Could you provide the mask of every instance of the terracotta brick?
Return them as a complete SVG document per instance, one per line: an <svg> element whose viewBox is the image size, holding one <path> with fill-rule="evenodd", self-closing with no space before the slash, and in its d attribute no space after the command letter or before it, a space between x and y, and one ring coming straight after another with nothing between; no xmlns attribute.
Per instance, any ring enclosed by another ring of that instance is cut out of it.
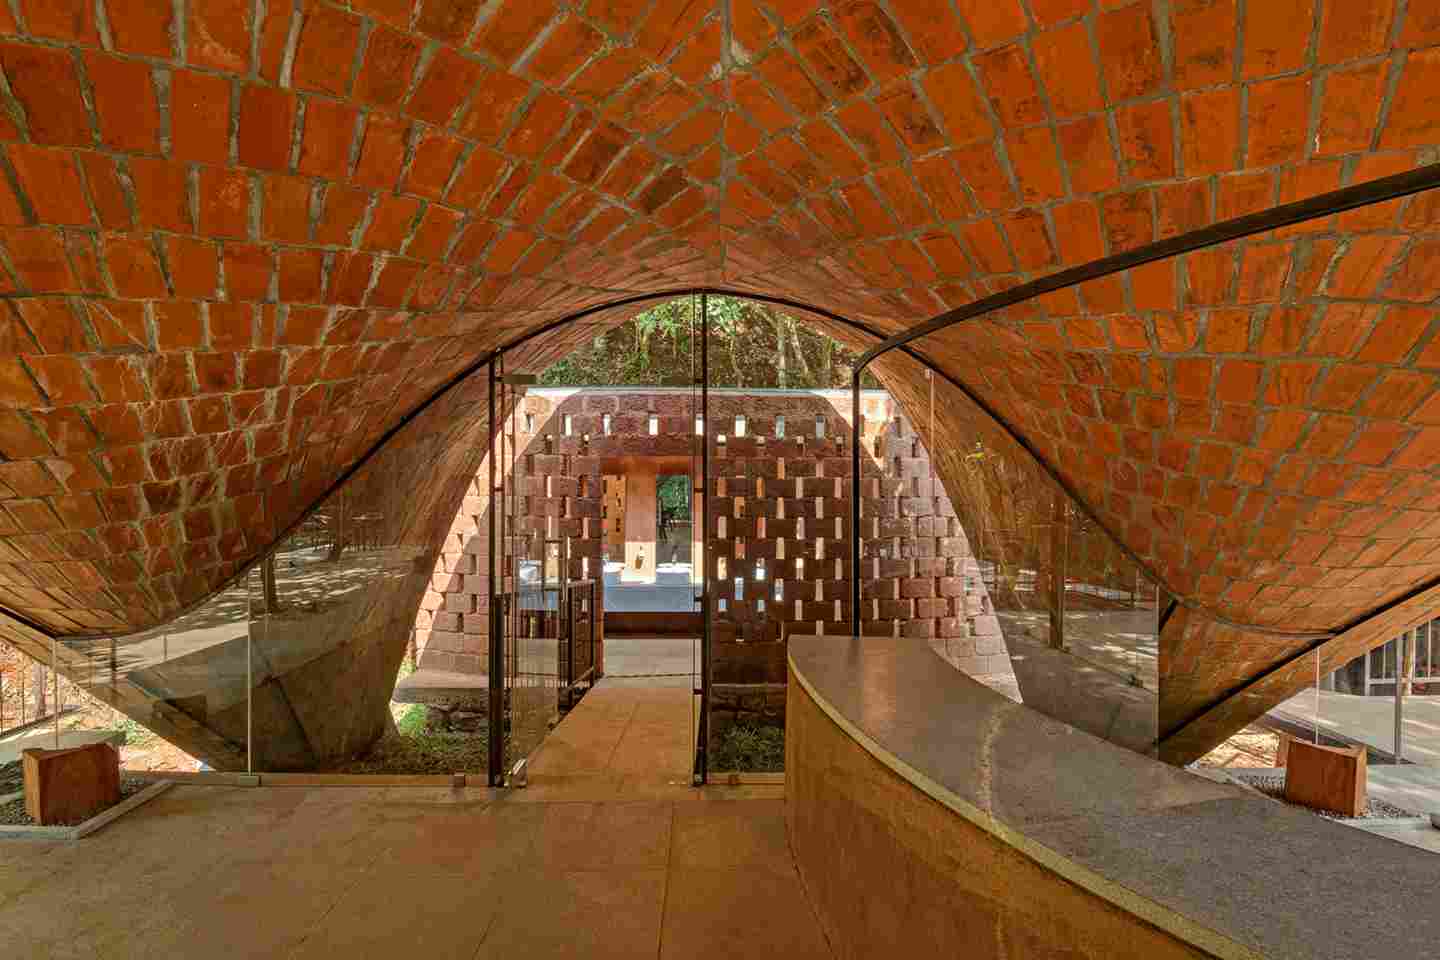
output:
<svg viewBox="0 0 1440 960"><path fill-rule="evenodd" d="M20 186L41 223L84 225L92 223L93 217L83 189L75 160L71 152L60 149L37 147L19 143L8 145L8 157L15 170ZM12 217L13 222L24 222L23 217Z"/></svg>
<svg viewBox="0 0 1440 960"><path fill-rule="evenodd" d="M1433 142L1436 129L1440 127L1440 113L1431 94L1440 80L1440 49L1413 51L1406 58L1403 69L1380 140L1381 148L1416 146Z"/></svg>
<svg viewBox="0 0 1440 960"><path fill-rule="evenodd" d="M394 188L404 157L408 125L400 118L371 113L366 119L359 159L353 178L355 182L377 188Z"/></svg>
<svg viewBox="0 0 1440 960"><path fill-rule="evenodd" d="M1314 18L1313 0L1275 0L1275 2L1258 5L1247 5L1243 22L1244 47L1242 55L1241 73L1244 78L1251 79L1292 71L1302 66L1306 46L1295 42L1297 24L1310 25Z"/></svg>
<svg viewBox="0 0 1440 960"><path fill-rule="evenodd" d="M1063 264L1070 265L1087 262L1105 255L1098 207L1089 201L1059 205L1052 208L1052 217Z"/></svg>
<svg viewBox="0 0 1440 960"><path fill-rule="evenodd" d="M1398 40L1402 46L1426 46L1440 40L1440 11L1436 11L1425 5L1418 5L1413 8L1408 9L1403 29Z"/></svg>
<svg viewBox="0 0 1440 960"><path fill-rule="evenodd" d="M875 105L884 116L895 136L915 154L927 153L942 145L944 141L940 132L925 105L910 86L902 83L880 93L875 99Z"/></svg>
<svg viewBox="0 0 1440 960"><path fill-rule="evenodd" d="M1245 155L1246 165L1256 167L1299 161L1303 156L1307 135L1311 84L1307 77L1286 77L1252 84L1249 89L1248 114L1248 141Z"/></svg>
<svg viewBox="0 0 1440 960"><path fill-rule="evenodd" d="M170 59L174 54L173 34L175 6L166 0L107 0L108 18L116 49L123 52Z"/></svg>
<svg viewBox="0 0 1440 960"><path fill-rule="evenodd" d="M311 185L310 181L297 177L280 174L272 174L264 178L262 188L262 202L263 206L261 232L263 238L293 243L303 243L309 239Z"/></svg>
<svg viewBox="0 0 1440 960"><path fill-rule="evenodd" d="M222 254L225 273L227 294L231 301L256 301L268 299L273 265L271 249L259 244L226 243Z"/></svg>
<svg viewBox="0 0 1440 960"><path fill-rule="evenodd" d="M897 0L888 5L896 20L910 38L913 51L922 62L937 63L954 57L955 51L967 49L968 41L964 29L952 6L939 0Z"/></svg>
<svg viewBox="0 0 1440 960"><path fill-rule="evenodd" d="M1349 241L1334 267L1325 290L1333 296L1355 298L1372 296L1406 243L1400 238L1377 236L1358 236Z"/></svg>
<svg viewBox="0 0 1440 960"><path fill-rule="evenodd" d="M976 56L973 60L988 93L991 106L1004 127L1025 126L1045 120L1046 113L1036 81L1030 70L1025 51L1018 45L1013 44Z"/></svg>
<svg viewBox="0 0 1440 960"><path fill-rule="evenodd" d="M29 330L30 338L22 336L7 340L6 346L14 352L33 352L33 344L38 344L42 351L48 353L81 353L89 351L89 343L79 315L73 310L69 300L57 299L32 299L16 301L15 306L24 327Z"/></svg>
<svg viewBox="0 0 1440 960"><path fill-rule="evenodd" d="M850 44L877 82L884 83L901 74L915 68L919 63L903 38L898 27L885 10L876 3L863 0L845 6L835 12L838 22Z"/></svg>
<svg viewBox="0 0 1440 960"><path fill-rule="evenodd" d="M207 299L215 296L218 283L219 253L217 246L211 241L187 237L167 236L165 242L166 259L176 296L199 299Z"/></svg>
<svg viewBox="0 0 1440 960"><path fill-rule="evenodd" d="M1061 28L1036 35L1031 42L1038 73L1055 116L1061 118L1099 110L1103 105L1098 71L1084 24L1076 22Z"/></svg>
<svg viewBox="0 0 1440 960"><path fill-rule="evenodd" d="M461 141L448 135L427 133L417 139L410 168L400 187L402 191L436 199L444 194L464 145Z"/></svg>
<svg viewBox="0 0 1440 960"><path fill-rule="evenodd" d="M195 71L177 70L170 74L171 133L172 155L175 159L220 164L228 162L230 146L231 82L224 77Z"/></svg>
<svg viewBox="0 0 1440 960"><path fill-rule="evenodd" d="M778 46L754 65L754 69L783 100L801 115L813 114L822 109L826 101L825 95L795 59Z"/></svg>
<svg viewBox="0 0 1440 960"><path fill-rule="evenodd" d="M1235 0L1186 0L1171 9L1171 32L1175 43L1174 72L1176 86L1181 89L1204 87L1230 81L1232 72L1236 17Z"/></svg>
<svg viewBox="0 0 1440 960"><path fill-rule="evenodd" d="M420 7L419 15L416 21L416 29L429 36L451 43L463 43L474 24L481 5L480 0L424 0Z"/></svg>
<svg viewBox="0 0 1440 960"><path fill-rule="evenodd" d="M346 104L322 98L309 98L306 102L300 151L297 166L299 173L335 180L344 179L347 172L352 142L356 132L357 111Z"/></svg>
<svg viewBox="0 0 1440 960"><path fill-rule="evenodd" d="M409 233L421 204L413 198L382 195L378 196L372 212L370 224L361 239L361 244L365 249L398 251Z"/></svg>
<svg viewBox="0 0 1440 960"><path fill-rule="evenodd" d="M500 6L481 27L475 39L475 45L506 65L512 64L531 44L556 12L557 5L554 0L541 0L535 3L524 0L502 0ZM663 12L657 10L652 16L663 18ZM478 4L478 0L465 0L465 4Z"/></svg>
<svg viewBox="0 0 1440 960"><path fill-rule="evenodd" d="M282 301L298 303L319 302L321 298L323 273L323 252L316 250L303 250L283 249L278 252L277 262L279 289L279 296Z"/></svg>
<svg viewBox="0 0 1440 960"><path fill-rule="evenodd" d="M154 153L159 151L160 118L156 93L149 66L142 62L90 52L85 56L85 67L93 93L101 141L112 148L124 151Z"/></svg>
<svg viewBox="0 0 1440 960"><path fill-rule="evenodd" d="M1386 294L1393 299L1428 302L1437 295L1440 278L1435 272L1440 265L1440 241L1426 238L1415 242L1404 256L1386 288Z"/></svg>
<svg viewBox="0 0 1440 960"><path fill-rule="evenodd" d="M421 42L410 34L384 26L378 26L369 36L354 91L355 100L388 110L397 108L409 91L422 46Z"/></svg>
<svg viewBox="0 0 1440 960"><path fill-rule="evenodd" d="M186 25L187 60L192 63L234 73L245 73L249 68L254 6L246 0L190 0Z"/></svg>
<svg viewBox="0 0 1440 960"><path fill-rule="evenodd" d="M84 0L21 0L19 6L31 35L95 46L99 46L99 34L95 23L94 8ZM5 33L14 32L12 20Z"/></svg>
<svg viewBox="0 0 1440 960"><path fill-rule="evenodd" d="M1120 152L1126 163L1128 176L1140 180L1165 179L1175 175L1175 154L1170 102L1166 100L1158 100L1121 109L1116 114Z"/></svg>
<svg viewBox="0 0 1440 960"><path fill-rule="evenodd" d="M130 236L108 235L103 242L106 266L118 295L123 298L152 298L167 296L167 290L155 253L148 240Z"/></svg>
<svg viewBox="0 0 1440 960"><path fill-rule="evenodd" d="M1005 145L1023 200L1028 203L1060 198L1064 193L1054 136L1047 127L1034 127L1023 130L1012 131L1005 138Z"/></svg>
<svg viewBox="0 0 1440 960"><path fill-rule="evenodd" d="M1373 63L1330 73L1326 76L1316 138L1316 153L1321 155L1348 153L1368 148L1378 118L1381 114L1381 99L1385 91L1387 70L1385 63Z"/></svg>
<svg viewBox="0 0 1440 960"><path fill-rule="evenodd" d="M361 33L361 18L332 7L316 5L309 8L302 23L295 51L292 76L295 87L302 90L313 90L335 95L344 95L348 93L352 69Z"/></svg>
<svg viewBox="0 0 1440 960"><path fill-rule="evenodd" d="M133 185L138 222L143 226L149 226L177 232L193 232L193 225L190 221L188 171L184 166L162 160L136 157L128 161L129 174Z"/></svg>
<svg viewBox="0 0 1440 960"><path fill-rule="evenodd" d="M315 231L315 240L323 244L350 246L353 241L353 233L371 202L371 194L334 185L326 189L321 202L321 215Z"/></svg>
<svg viewBox="0 0 1440 960"><path fill-rule="evenodd" d="M67 355L35 356L26 358L26 365L52 405L57 406L94 402L96 396L82 365L77 358Z"/></svg>
<svg viewBox="0 0 1440 960"><path fill-rule="evenodd" d="M482 64L447 48L441 48L434 56L417 85L405 112L438 126L448 126L459 108L466 100L485 71Z"/></svg>
<svg viewBox="0 0 1440 960"><path fill-rule="evenodd" d="M18 357L0 357L0 400L9 405L20 407L31 407L44 404L46 401L28 370L22 365Z"/></svg>
<svg viewBox="0 0 1440 960"><path fill-rule="evenodd" d="M1083 193L1097 193L1110 190L1119 185L1119 172L1116 166L1116 150L1111 141L1107 124L1100 117L1090 117L1057 127L1057 133L1070 178L1071 190Z"/></svg>
<svg viewBox="0 0 1440 960"><path fill-rule="evenodd" d="M25 110L31 139L37 143L67 145L90 145L93 141L89 117L72 62L63 50L12 42L0 42L0 62L15 97Z"/></svg>
<svg viewBox="0 0 1440 960"><path fill-rule="evenodd" d="M1163 64L1149 4L1134 4L1117 10L1101 13L1097 19L1095 30L1099 43L1103 76L1111 101L1130 99L1154 92L1164 81Z"/></svg>
<svg viewBox="0 0 1440 960"><path fill-rule="evenodd" d="M1182 162L1186 176L1196 176L1230 170L1236 166L1240 104L1239 90L1233 87L1199 93L1186 94L1180 101Z"/></svg>
<svg viewBox="0 0 1440 960"><path fill-rule="evenodd" d="M251 346L254 336L254 309L248 304L211 303L208 310L207 324L208 342L211 349L218 351L229 351L244 350Z"/></svg>
<svg viewBox="0 0 1440 960"><path fill-rule="evenodd" d="M954 63L934 68L926 73L922 84L929 101L936 107L952 145L959 145L980 137L993 136L994 128L972 79L962 63Z"/></svg>
<svg viewBox="0 0 1440 960"><path fill-rule="evenodd" d="M578 18L570 17L553 29L542 44L526 62L526 71L529 75L558 84L567 79L599 49L605 38L598 30Z"/></svg>
<svg viewBox="0 0 1440 960"><path fill-rule="evenodd" d="M206 167L199 171L199 229L201 233L218 238L243 238L248 236L251 189L249 174L242 171L231 171Z"/></svg>
<svg viewBox="0 0 1440 960"><path fill-rule="evenodd" d="M242 88L239 117L239 160L244 165L282 171L288 167L292 133L298 106L294 96L282 90L254 85L248 85Z"/></svg>
<svg viewBox="0 0 1440 960"><path fill-rule="evenodd" d="M1018 0L998 0L994 3L983 0L957 0L956 7L967 26L976 44L981 47L990 47L1003 42L1026 30L1029 26L1028 19Z"/></svg>

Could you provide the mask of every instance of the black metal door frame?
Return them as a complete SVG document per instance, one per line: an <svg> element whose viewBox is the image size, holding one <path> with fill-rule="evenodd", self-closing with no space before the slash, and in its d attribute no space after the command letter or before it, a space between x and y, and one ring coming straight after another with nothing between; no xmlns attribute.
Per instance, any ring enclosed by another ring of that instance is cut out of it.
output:
<svg viewBox="0 0 1440 960"><path fill-rule="evenodd" d="M700 519L702 534L698 541L700 546L700 596L702 631L700 641L700 705L696 732L693 783L698 786L708 781L708 727L711 685L712 622L710 546L712 536L709 511L709 491L711 482L709 460L712 425L708 409L709 366L708 361L708 294L702 291L699 298L700 356L700 474Z"/></svg>

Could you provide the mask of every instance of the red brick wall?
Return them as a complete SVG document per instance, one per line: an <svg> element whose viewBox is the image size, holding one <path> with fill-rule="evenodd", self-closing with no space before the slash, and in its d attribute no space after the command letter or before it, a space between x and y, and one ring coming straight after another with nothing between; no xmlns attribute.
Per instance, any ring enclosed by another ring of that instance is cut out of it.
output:
<svg viewBox="0 0 1440 960"><path fill-rule="evenodd" d="M738 392L711 390L712 449L710 510L712 595L717 606L717 680L724 682L780 682L784 676L782 640L791 633L849 632L850 594L850 396L841 392ZM974 568L964 534L914 429L884 392L867 391L863 400L862 628L869 633L898 634L931 641L940 653L969 673L1009 672L1002 640ZM687 457L695 447L695 402L687 391L532 390L505 427L517 436L522 459L510 482L523 490L519 530L570 537L570 576L599 576L602 551L601 499L605 459L641 455ZM416 640L426 667L484 672L486 649L487 471L482 468L454 521L416 625ZM745 437L735 436L737 414L746 416ZM784 438L776 438L777 418L784 418ZM658 418L656 436L649 435L650 416Z"/></svg>

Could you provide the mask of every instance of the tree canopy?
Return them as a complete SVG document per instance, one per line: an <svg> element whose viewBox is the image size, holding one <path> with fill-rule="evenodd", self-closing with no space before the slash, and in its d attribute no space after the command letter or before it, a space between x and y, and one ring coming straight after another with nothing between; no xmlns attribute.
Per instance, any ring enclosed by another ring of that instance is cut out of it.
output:
<svg viewBox="0 0 1440 960"><path fill-rule="evenodd" d="M781 388L843 388L849 386L854 353L790 315L767 304L732 297L712 296L708 298L710 385L720 387ZM547 386L679 386L691 384L699 369L698 298L684 297L658 305L598 337L540 374L540 384ZM873 378L866 374L864 386L877 386Z"/></svg>

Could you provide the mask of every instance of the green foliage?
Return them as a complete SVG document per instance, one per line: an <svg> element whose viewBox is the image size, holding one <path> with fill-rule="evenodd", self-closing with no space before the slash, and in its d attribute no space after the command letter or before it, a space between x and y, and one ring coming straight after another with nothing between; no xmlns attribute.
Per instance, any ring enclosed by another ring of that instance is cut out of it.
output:
<svg viewBox="0 0 1440 960"><path fill-rule="evenodd" d="M396 718L396 727L400 735L408 737L417 737L426 733L426 722L427 712L425 706L418 704L411 704Z"/></svg>
<svg viewBox="0 0 1440 960"><path fill-rule="evenodd" d="M157 735L132 718L124 715L116 725L116 729L124 733L128 745L135 746L144 744L157 739Z"/></svg>
<svg viewBox="0 0 1440 960"><path fill-rule="evenodd" d="M779 772L784 770L784 728L777 726L736 724L725 731L712 751L710 767L716 771Z"/></svg>
<svg viewBox="0 0 1440 960"><path fill-rule="evenodd" d="M758 388L848 388L854 354L797 319L766 304L730 297L708 297L710 331L708 348L711 386ZM698 297L684 297L661 304L604 333L539 375L544 386L690 386L699 371ZM876 383L867 373L863 385L873 387Z"/></svg>
<svg viewBox="0 0 1440 960"><path fill-rule="evenodd" d="M688 475L670 475L660 477L657 486L657 496L662 514L673 521L684 521L690 519L691 501L690 479Z"/></svg>

